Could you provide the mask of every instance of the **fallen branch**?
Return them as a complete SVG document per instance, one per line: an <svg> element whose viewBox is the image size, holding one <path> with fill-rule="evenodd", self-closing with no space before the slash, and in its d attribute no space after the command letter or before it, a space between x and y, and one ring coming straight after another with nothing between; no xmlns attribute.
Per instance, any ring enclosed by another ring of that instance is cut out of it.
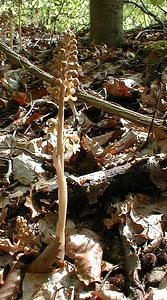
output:
<svg viewBox="0 0 167 300"><path fill-rule="evenodd" d="M20 67L28 69L29 72L34 75L51 84L54 84L55 78L55 77L37 67L33 64L27 59L16 53L8 47L5 43L1 42L0 43L0 50L4 52L6 55L6 56L10 58L12 62L17 63L15 64L20 66Z"/></svg>
<svg viewBox="0 0 167 300"><path fill-rule="evenodd" d="M112 103L110 103L104 100L92 95L78 91L76 94L78 100L85 102L90 105L92 105L111 114L114 114L119 116L120 117L125 118L133 122L135 122L141 124L145 126L150 126L151 122L152 122L152 118L130 110ZM32 74L51 84L52 85L54 85L55 81L55 77L48 73L42 70L34 65L25 58L16 53L12 50L5 44L1 42L0 43L0 50L1 50L13 61L17 64L27 69ZM167 130L167 127L163 125L163 120L155 118L153 124L154 127L164 130Z"/></svg>
<svg viewBox="0 0 167 300"><path fill-rule="evenodd" d="M81 100L100 109L112 114L114 114L120 117L125 118L136 123L138 123L142 124L146 126L150 126L151 122L152 122L152 118L130 110L116 104L108 102L103 99L101 99L98 97L93 96L86 93L81 93L80 91L77 95L79 100ZM167 127L163 125L163 120L155 118L153 123L154 127L165 130L167 130Z"/></svg>

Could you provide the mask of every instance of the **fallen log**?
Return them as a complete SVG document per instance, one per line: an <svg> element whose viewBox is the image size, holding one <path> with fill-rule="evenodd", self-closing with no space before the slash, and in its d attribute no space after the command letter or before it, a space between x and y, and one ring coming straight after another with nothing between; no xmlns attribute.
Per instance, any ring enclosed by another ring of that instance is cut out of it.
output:
<svg viewBox="0 0 167 300"><path fill-rule="evenodd" d="M70 206L74 205L74 209L83 204L82 202L86 203L86 199L89 204L94 204L99 202L99 198L104 203L108 202L112 202L114 198L119 199L126 196L129 192L136 193L155 193L163 184L163 188L167 187L163 182L163 178L165 177L165 171L162 166L160 168L160 163L162 163L166 166L167 163L166 158L161 162L161 158L152 157L151 161L153 161L150 166L150 158L145 158L140 161L128 163L128 162L121 166L113 167L112 169L99 171L84 175L78 177L71 175L67 177L68 186L69 194L69 202ZM157 176L160 176L159 183L158 182Z"/></svg>

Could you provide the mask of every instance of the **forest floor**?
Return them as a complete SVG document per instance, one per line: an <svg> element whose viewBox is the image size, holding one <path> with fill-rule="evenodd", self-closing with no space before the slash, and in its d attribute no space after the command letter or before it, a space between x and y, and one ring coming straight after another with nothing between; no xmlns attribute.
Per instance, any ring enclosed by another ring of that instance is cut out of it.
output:
<svg viewBox="0 0 167 300"><path fill-rule="evenodd" d="M77 98L73 112L66 101L64 109L64 156L65 174L67 181L68 198L65 257L64 264L59 265L56 258L60 246L55 247L55 262L44 272L43 260L38 260L39 268L33 269L33 263L47 248L55 237L58 214L58 182L55 168L53 164L53 152L57 145L58 106L50 89L54 63L54 58L61 36L30 27L22 29L21 51L17 31L13 43L13 51L20 55L15 60L12 51L0 44L0 193L0 300L14 299L25 300L67 299L100 300L128 299L163 300L167 291L167 130L167 50L166 29L157 25L151 28L131 30L125 33L125 44L119 49L90 43L87 32L77 34L79 71L78 72L79 86L76 94ZM11 41L7 35L6 44L11 46ZM50 254L46 259L49 266ZM36 73L35 67L39 68Z"/></svg>

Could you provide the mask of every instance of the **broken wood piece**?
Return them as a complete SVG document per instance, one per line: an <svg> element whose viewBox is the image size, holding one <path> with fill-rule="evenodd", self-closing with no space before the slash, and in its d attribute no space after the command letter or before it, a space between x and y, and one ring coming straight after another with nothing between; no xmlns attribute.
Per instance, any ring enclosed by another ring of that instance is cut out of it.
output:
<svg viewBox="0 0 167 300"><path fill-rule="evenodd" d="M115 167L111 169L103 171L99 171L95 172L85 175L77 177L72 175L71 174L68 178L68 182L70 182L78 185L83 188L86 194L90 204L96 203L98 200L99 196L103 195L103 194L105 190L109 185L113 177L119 174L124 174L131 166L130 162L125 164L125 165L117 167Z"/></svg>
<svg viewBox="0 0 167 300"><path fill-rule="evenodd" d="M84 175L78 177L71 175L68 178L82 186L86 186L93 185L100 183L108 179L111 180L111 178L119 174L123 174L132 166L131 163L126 163L124 165L112 168L113 169L99 171Z"/></svg>
<svg viewBox="0 0 167 300"><path fill-rule="evenodd" d="M70 174L67 178L69 191L69 197L71 203L72 197L70 190L70 186L72 189L72 193L75 200L75 206L77 201L85 201L85 196L90 204L89 205L97 203L99 200L103 202L111 202L116 201L113 199L121 199L121 197L125 197L128 193L141 193L152 194L161 189L162 191L166 190L167 186L166 179L166 172L167 160L166 156L161 156L157 155L136 161L128 162L123 165L111 168L110 170L99 171L77 177Z"/></svg>
<svg viewBox="0 0 167 300"><path fill-rule="evenodd" d="M67 179L68 182L69 192L72 185L73 193L75 195L75 187L78 187L80 189L79 196L81 199L81 193L85 192L84 193L86 197L90 204L94 204L99 201L99 197L103 196L106 202L112 202L115 196L119 198L126 195L131 192L134 193L153 193L160 188L162 184L164 189L164 184L161 178L161 182L156 183L156 176L160 173L164 175L162 166L159 165L159 162L165 166L167 163L166 157L163 159L157 156L158 157L152 157L151 161L156 160L157 166L154 165L154 169L152 172L152 163L150 163L150 158L145 158L138 161L128 162L123 165L112 168L108 170L100 171L77 177L70 174ZM76 199L80 200L76 195L75 200L75 204L78 203ZM155 176L153 178L153 172Z"/></svg>

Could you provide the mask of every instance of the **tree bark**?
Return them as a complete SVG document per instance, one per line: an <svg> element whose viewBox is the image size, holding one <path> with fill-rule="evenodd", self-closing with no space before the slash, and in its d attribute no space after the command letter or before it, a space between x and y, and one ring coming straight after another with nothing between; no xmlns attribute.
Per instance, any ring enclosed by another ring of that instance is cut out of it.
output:
<svg viewBox="0 0 167 300"><path fill-rule="evenodd" d="M124 38L123 37L123 0L116 1L114 0L90 0L90 32L91 40L97 43L103 43L114 46L119 47L120 47L123 42Z"/></svg>

